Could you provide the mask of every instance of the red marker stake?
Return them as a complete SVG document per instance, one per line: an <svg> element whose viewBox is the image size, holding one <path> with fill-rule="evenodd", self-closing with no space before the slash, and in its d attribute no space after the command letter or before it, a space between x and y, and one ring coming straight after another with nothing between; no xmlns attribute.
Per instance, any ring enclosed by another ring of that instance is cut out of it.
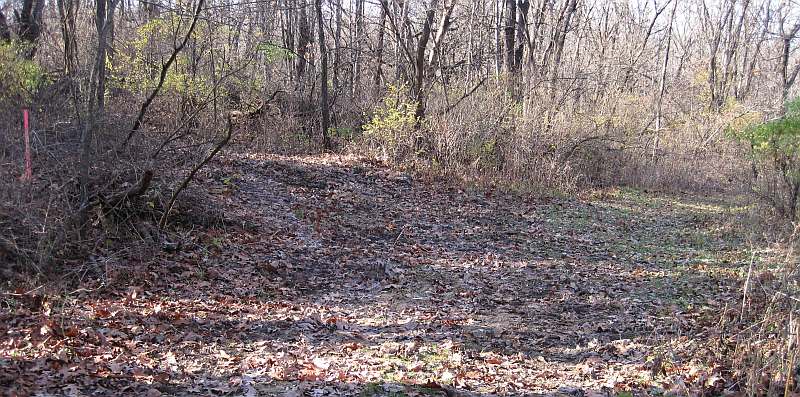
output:
<svg viewBox="0 0 800 397"><path fill-rule="evenodd" d="M29 114L28 109L23 109L23 121L24 133L25 155L25 169L24 174L19 178L23 181L28 181L32 180L32 166L30 144L29 119Z"/></svg>

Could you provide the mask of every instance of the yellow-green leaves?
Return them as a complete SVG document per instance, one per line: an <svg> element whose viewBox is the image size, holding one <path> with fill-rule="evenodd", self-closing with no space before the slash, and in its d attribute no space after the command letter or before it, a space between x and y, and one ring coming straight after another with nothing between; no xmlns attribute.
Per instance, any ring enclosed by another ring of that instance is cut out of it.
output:
<svg viewBox="0 0 800 397"><path fill-rule="evenodd" d="M25 102L30 101L36 92L47 79L44 70L34 61L24 59L18 55L23 51L22 44L13 42L0 44L0 101L14 101Z"/></svg>
<svg viewBox="0 0 800 397"><path fill-rule="evenodd" d="M390 85L382 104L376 108L370 122L363 126L365 138L371 140L384 150L393 153L408 140L412 138L416 122L415 112L416 106L415 102L407 98L404 87Z"/></svg>

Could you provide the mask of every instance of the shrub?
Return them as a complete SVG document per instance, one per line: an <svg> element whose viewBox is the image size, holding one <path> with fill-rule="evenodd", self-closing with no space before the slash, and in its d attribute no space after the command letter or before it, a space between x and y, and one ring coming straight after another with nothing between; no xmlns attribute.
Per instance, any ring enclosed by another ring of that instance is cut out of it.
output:
<svg viewBox="0 0 800 397"><path fill-rule="evenodd" d="M391 160L400 160L409 154L407 149L414 147L416 124L416 119L415 115L416 103L405 95L406 90L402 87L390 86L381 104L377 106L370 121L363 127L365 143L372 149L377 149L381 151L383 156Z"/></svg>
<svg viewBox="0 0 800 397"><path fill-rule="evenodd" d="M159 47L159 43L173 41L176 34L175 26L181 26L181 16L172 15L162 19L157 18L149 21L136 29L136 35L129 41L121 41L120 48L112 63L109 59L107 66L110 78L109 86L113 88L119 88L138 93L148 92L158 81L162 62L163 51L171 51L171 48L164 49ZM163 87L164 93L171 93L190 98L201 98L209 95L212 90L212 85L208 78L192 72L192 58L185 54L179 54L176 58L174 65L167 72ZM195 31L195 37L199 34Z"/></svg>
<svg viewBox="0 0 800 397"><path fill-rule="evenodd" d="M792 221L796 220L797 216L798 197L800 197L800 97L786 105L786 113L781 117L770 121L759 123L751 123L742 127L733 124L729 129L736 138L750 146L753 164L753 173L759 183L755 184L756 192L774 206L777 211ZM741 121L737 124L748 124Z"/></svg>
<svg viewBox="0 0 800 397"><path fill-rule="evenodd" d="M23 49L21 44L13 43L0 43L0 101L5 102L22 102L27 103L32 99L38 90L46 81L46 76L44 71L36 62L24 59L19 56Z"/></svg>

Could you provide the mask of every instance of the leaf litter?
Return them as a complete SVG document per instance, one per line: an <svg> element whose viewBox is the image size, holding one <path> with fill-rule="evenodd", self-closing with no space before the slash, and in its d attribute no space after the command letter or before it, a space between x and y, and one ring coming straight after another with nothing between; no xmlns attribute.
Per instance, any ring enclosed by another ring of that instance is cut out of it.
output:
<svg viewBox="0 0 800 397"><path fill-rule="evenodd" d="M8 395L165 395L406 396L619 395L702 394L728 383L703 348L708 318L739 297L739 281L733 274L747 256L733 232L724 232L724 204L622 190L603 198L562 199L544 198L423 181L373 162L342 156L299 157L228 155L201 176L200 182L226 218L219 226L186 227L180 241L169 242L148 262L117 255L107 278L90 281L86 288L59 298L12 293L3 307L0 346L0 385Z"/></svg>

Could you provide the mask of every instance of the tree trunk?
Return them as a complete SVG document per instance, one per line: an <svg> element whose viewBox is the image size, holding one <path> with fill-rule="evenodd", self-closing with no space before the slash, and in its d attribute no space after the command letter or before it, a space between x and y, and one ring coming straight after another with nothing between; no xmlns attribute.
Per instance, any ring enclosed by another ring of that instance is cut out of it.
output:
<svg viewBox="0 0 800 397"><path fill-rule="evenodd" d="M373 79L373 83L374 87L379 88L381 85L381 81L383 61L384 35L387 16L388 5L387 0L380 0L381 7L378 28L378 32L376 54L376 61L377 63Z"/></svg>
<svg viewBox="0 0 800 397"><path fill-rule="evenodd" d="M353 66L353 80L351 86L352 91L351 93L353 98L357 97L359 93L360 79L362 72L362 48L364 44L365 26L364 14L365 0L355 0L356 9L355 34L356 39L354 44L353 55L354 53Z"/></svg>
<svg viewBox="0 0 800 397"><path fill-rule="evenodd" d="M516 46L514 63L517 70L521 67L523 60L524 50L526 46L530 47L528 27L528 14L530 6L530 0L520 0L518 5L519 7L519 11L517 19L516 35L517 48Z"/></svg>
<svg viewBox="0 0 800 397"><path fill-rule="evenodd" d="M791 54L791 45L793 40L800 30L800 20L798 20L792 28L787 33L784 29L784 23L782 20L780 28L783 44L781 58L781 78L782 82L781 105L781 113L786 114L786 107L790 90L793 85L800 70L800 62L790 69L789 62Z"/></svg>
<svg viewBox="0 0 800 397"><path fill-rule="evenodd" d="M507 72L513 72L515 69L515 44L516 26L517 22L516 17L516 0L505 0L504 6L505 10L504 21L504 67Z"/></svg>
<svg viewBox="0 0 800 397"><path fill-rule="evenodd" d="M656 102L655 123L655 134L653 142L652 157L653 161L655 161L659 142L659 134L662 127L662 116L663 100L666 90L666 81L672 41L673 28L678 0L674 0L674 2L667 33L665 53L661 71L658 96Z"/></svg>
<svg viewBox="0 0 800 397"><path fill-rule="evenodd" d="M326 151L332 151L332 146L328 132L330 123L330 115L328 99L328 65L327 50L325 42L324 26L324 22L322 10L322 0L315 0L316 15L318 22L317 26L318 40L318 46L320 54L321 80L320 106L322 115L321 126L321 133L323 141L323 146Z"/></svg>
<svg viewBox="0 0 800 397"><path fill-rule="evenodd" d="M501 2L506 0L493 0L495 17L494 20L494 56L495 76L499 77L502 67L503 62L501 38L502 23L504 7L501 6Z"/></svg>
<svg viewBox="0 0 800 397"><path fill-rule="evenodd" d="M22 55L27 59L32 59L35 55L37 48L37 42L41 33L42 16L45 4L45 0L24 0L21 12L16 14L18 25L17 35L21 41L25 42L28 46Z"/></svg>
<svg viewBox="0 0 800 397"><path fill-rule="evenodd" d="M748 63L745 56L745 62L746 66L743 72L745 77L744 86L742 89L737 91L737 99L743 99L748 96L751 90L754 73L758 61L762 46L766 39L766 36L769 30L772 16L771 10L768 3L765 9L765 16L763 22L763 27L756 42L755 47L752 52L752 55Z"/></svg>
<svg viewBox="0 0 800 397"><path fill-rule="evenodd" d="M425 101L424 88L426 70L425 57L425 53L432 31L432 26L434 22L437 0L433 0L426 11L425 18L422 31L420 35L415 54L414 65L414 73L413 93L416 103L415 116L418 126L424 116L426 107Z"/></svg>
<svg viewBox="0 0 800 397"><path fill-rule="evenodd" d="M96 56L90 78L90 88L87 108L87 120L81 132L79 174L81 209L79 216L79 233L84 238L86 230L89 205L89 172L94 158L92 149L97 121L103 119L104 104L102 100L105 81L105 74L107 50L107 40L114 15L114 11L119 0L97 0L95 22L98 40Z"/></svg>
<svg viewBox="0 0 800 397"><path fill-rule="evenodd" d="M343 18L342 17L342 5L341 0L336 0L333 4L336 9L335 12L335 24L336 26L334 36L334 49L333 72L333 88L337 93L341 86L340 76L342 67L341 62L341 42Z"/></svg>
<svg viewBox="0 0 800 397"><path fill-rule="evenodd" d="M313 42L307 14L305 0L301 0L299 5L298 26L298 43L296 52L298 56L296 69L297 75L297 80L301 88L304 89L307 71L307 59L309 47Z"/></svg>
<svg viewBox="0 0 800 397"><path fill-rule="evenodd" d="M64 75L72 77L77 73L77 64L78 60L77 47L76 15L79 8L79 4L78 0L57 0L57 6L60 18L64 52L63 61Z"/></svg>
<svg viewBox="0 0 800 397"><path fill-rule="evenodd" d="M11 32L8 26L7 18L6 17L2 10L0 10L0 42L7 42L11 40Z"/></svg>

